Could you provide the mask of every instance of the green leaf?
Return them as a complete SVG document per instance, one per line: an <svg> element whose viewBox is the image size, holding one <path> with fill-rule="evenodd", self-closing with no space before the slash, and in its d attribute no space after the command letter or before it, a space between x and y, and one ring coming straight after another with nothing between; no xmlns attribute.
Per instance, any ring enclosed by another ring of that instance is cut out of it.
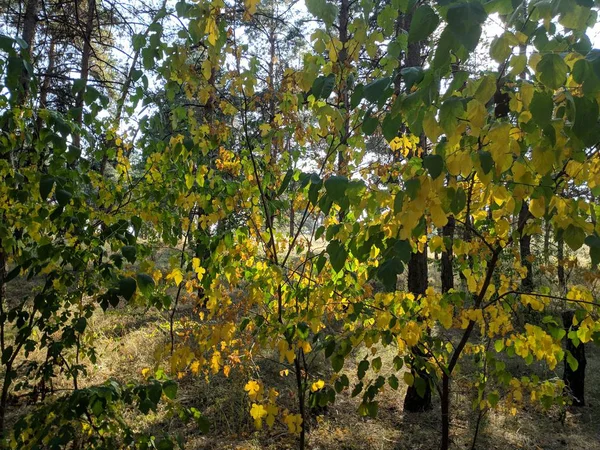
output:
<svg viewBox="0 0 600 450"><path fill-rule="evenodd" d="M362 130L367 136L371 136L376 130L379 123L378 119L376 117L372 116L371 116L369 112L366 112L364 120L363 118Z"/></svg>
<svg viewBox="0 0 600 450"><path fill-rule="evenodd" d="M8 346L3 350L1 360L2 364L6 365L10 359L12 355L13 351L13 347L12 346Z"/></svg>
<svg viewBox="0 0 600 450"><path fill-rule="evenodd" d="M7 283L18 276L19 275L21 270L21 266L19 265L15 266L10 272L8 272L4 278L4 283Z"/></svg>
<svg viewBox="0 0 600 450"><path fill-rule="evenodd" d="M43 175L40 181L39 191L42 199L42 200L46 200L51 192L54 185L55 181L54 177L47 175Z"/></svg>
<svg viewBox="0 0 600 450"><path fill-rule="evenodd" d="M342 270L344 266L346 259L348 255L346 250L342 243L338 240L334 240L328 244L327 248L327 252L330 258L330 262L334 271L338 272Z"/></svg>
<svg viewBox="0 0 600 450"><path fill-rule="evenodd" d="M363 379L369 367L369 361L367 360L363 360L358 364L357 373L358 379L361 380Z"/></svg>
<svg viewBox="0 0 600 450"><path fill-rule="evenodd" d="M343 356L339 354L335 354L331 359L331 361L332 367L335 372L340 372L343 367L344 363L344 358Z"/></svg>
<svg viewBox="0 0 600 450"><path fill-rule="evenodd" d="M455 39L465 47L467 51L473 51L477 46L482 31L481 26L487 18L487 14L480 2L471 2L469 3L454 3L449 6L447 16L448 28Z"/></svg>
<svg viewBox="0 0 600 450"><path fill-rule="evenodd" d="M309 13L318 18L322 20L326 25L332 26L338 14L338 9L335 5L324 0L306 0L305 4Z"/></svg>
<svg viewBox="0 0 600 450"><path fill-rule="evenodd" d="M144 273L140 273L136 275L136 277L138 286L140 290L144 296L149 296L153 292L155 285L154 279L149 275Z"/></svg>
<svg viewBox="0 0 600 450"><path fill-rule="evenodd" d="M595 248L600 249L600 237L597 235L594 234L587 236L583 242L591 248Z"/></svg>
<svg viewBox="0 0 600 450"><path fill-rule="evenodd" d="M422 81L424 77L424 70L420 67L409 67L401 69L401 75L404 81L405 86L407 91L411 90L412 86Z"/></svg>
<svg viewBox="0 0 600 450"><path fill-rule="evenodd" d="M373 359L371 364L374 371L377 372L381 370L382 366L382 362L381 357L377 357Z"/></svg>
<svg viewBox="0 0 600 450"><path fill-rule="evenodd" d="M85 317L78 317L73 323L73 329L79 333L83 333L85 330L87 325L87 321Z"/></svg>
<svg viewBox="0 0 600 450"><path fill-rule="evenodd" d="M451 201L450 205L450 209L452 213L456 215L460 213L464 209L466 205L466 194L463 188L459 188L455 193Z"/></svg>
<svg viewBox="0 0 600 450"><path fill-rule="evenodd" d="M99 91L95 88L91 86L87 86L87 87L84 94L84 99L85 103L89 105L95 102L100 96L101 95Z"/></svg>
<svg viewBox="0 0 600 450"><path fill-rule="evenodd" d="M127 245L122 248L121 252L124 258L131 263L135 263L136 257L137 250L135 246Z"/></svg>
<svg viewBox="0 0 600 450"><path fill-rule="evenodd" d="M119 280L119 295L123 296L126 300L130 300L136 290L137 285L136 280L130 277L124 277Z"/></svg>
<svg viewBox="0 0 600 450"><path fill-rule="evenodd" d="M498 403L500 398L498 393L495 391L490 393L489 393L487 398L490 403L491 407L494 408Z"/></svg>
<svg viewBox="0 0 600 450"><path fill-rule="evenodd" d="M399 135L398 134L403 122L400 114L395 115L391 114L387 114L382 123L382 131L385 139L389 142Z"/></svg>
<svg viewBox="0 0 600 450"><path fill-rule="evenodd" d="M81 79L76 79L78 80L74 80L72 90L73 93L76 94L83 91L85 88L85 84L86 86L85 80Z"/></svg>
<svg viewBox="0 0 600 450"><path fill-rule="evenodd" d="M392 389L397 390L399 386L399 381L397 377L393 374L388 377L388 383Z"/></svg>
<svg viewBox="0 0 600 450"><path fill-rule="evenodd" d="M372 418L376 418L378 411L378 402L376 401L372 401L374 402L369 402L366 407L367 407L367 412L368 416Z"/></svg>
<svg viewBox="0 0 600 450"><path fill-rule="evenodd" d="M335 74L330 74L327 76L320 76L316 78L311 89L311 91L315 98L317 99L321 98L326 99L330 96L333 90L335 83Z"/></svg>
<svg viewBox="0 0 600 450"><path fill-rule="evenodd" d="M534 122L542 129L549 125L552 117L553 109L553 101L550 94L543 92L536 91L534 94L529 108Z"/></svg>
<svg viewBox="0 0 600 450"><path fill-rule="evenodd" d="M573 97L573 101L575 106L575 119L572 128L572 130L583 143L587 146L591 146L598 141L598 129L597 124L599 112L599 107L595 98L577 97Z"/></svg>
<svg viewBox="0 0 600 450"><path fill-rule="evenodd" d="M349 184L348 178L341 176L332 176L325 180L324 185L328 196L335 202L339 204L344 200L345 196L346 190Z"/></svg>
<svg viewBox="0 0 600 450"><path fill-rule="evenodd" d="M168 380L163 384L162 389L162 390L166 397L172 400L174 400L175 399L177 394L178 386L176 382L172 380Z"/></svg>
<svg viewBox="0 0 600 450"><path fill-rule="evenodd" d="M404 265L402 261L398 258L394 257L382 263L379 267L377 273L377 277L388 291L392 291L395 290L397 282L397 276L404 272Z"/></svg>
<svg viewBox="0 0 600 450"><path fill-rule="evenodd" d="M496 62L502 63L509 57L512 51L512 48L510 44L510 41L505 33L494 38L490 47L490 55Z"/></svg>
<svg viewBox="0 0 600 450"><path fill-rule="evenodd" d="M432 178L434 179L438 178L441 174L444 166L443 158L439 155L428 155L423 158L423 165L429 172Z"/></svg>
<svg viewBox="0 0 600 450"><path fill-rule="evenodd" d="M360 394L361 391L362 393L363 386L364 386L362 382L357 383L352 391L351 396L353 398Z"/></svg>
<svg viewBox="0 0 600 450"><path fill-rule="evenodd" d="M391 83L391 77L385 77L373 81L364 87L363 95L364 93L364 98L373 103L377 103L381 98L388 87Z"/></svg>
<svg viewBox="0 0 600 450"><path fill-rule="evenodd" d="M573 251L577 251L584 243L586 237L584 230L571 224L564 231L563 236L564 240Z"/></svg>
<svg viewBox="0 0 600 450"><path fill-rule="evenodd" d="M488 151L483 150L479 150L478 153L481 166L485 174L489 173L493 167L494 163L493 159L491 155Z"/></svg>
<svg viewBox="0 0 600 450"><path fill-rule="evenodd" d="M286 173L278 190L277 195L280 196L287 188L288 187L294 173L293 169L289 169Z"/></svg>
<svg viewBox="0 0 600 450"><path fill-rule="evenodd" d="M586 55L585 59L588 61L597 77L600 78L600 49L593 49Z"/></svg>
<svg viewBox="0 0 600 450"><path fill-rule="evenodd" d="M72 198L72 194L68 191L64 189L57 189L55 194L57 202L58 202L59 206L63 207L69 204L70 199Z"/></svg>
<svg viewBox="0 0 600 450"><path fill-rule="evenodd" d="M501 340L496 340L494 344L494 349L495 347L496 352L500 352L504 349L505 345L504 346L504 341L500 339Z"/></svg>
<svg viewBox="0 0 600 450"><path fill-rule="evenodd" d="M574 358L570 351L567 351L566 354L567 358L567 362L570 368L573 372L576 372L579 366L579 363L575 357Z"/></svg>
<svg viewBox="0 0 600 450"><path fill-rule="evenodd" d="M405 195L403 191L399 191L396 195L394 201L394 214L397 214L401 212L403 205L404 195Z"/></svg>
<svg viewBox="0 0 600 450"><path fill-rule="evenodd" d="M590 235L585 238L584 242L590 249L590 256L593 267L600 263L600 236L593 234L595 235Z"/></svg>
<svg viewBox="0 0 600 450"><path fill-rule="evenodd" d="M428 5L424 5L417 8L413 15L408 35L408 41L409 43L421 41L425 39L436 29L439 24L439 18L433 9Z"/></svg>
<svg viewBox="0 0 600 450"><path fill-rule="evenodd" d="M543 84L552 89L559 89L565 82L569 68L560 55L553 53L549 53L544 55L537 65L536 72L539 72L539 79Z"/></svg>
<svg viewBox="0 0 600 450"><path fill-rule="evenodd" d="M409 197L409 198L413 200L417 198L421 185L420 180L417 178L411 178L413 179L406 180L405 183L405 189L406 193Z"/></svg>

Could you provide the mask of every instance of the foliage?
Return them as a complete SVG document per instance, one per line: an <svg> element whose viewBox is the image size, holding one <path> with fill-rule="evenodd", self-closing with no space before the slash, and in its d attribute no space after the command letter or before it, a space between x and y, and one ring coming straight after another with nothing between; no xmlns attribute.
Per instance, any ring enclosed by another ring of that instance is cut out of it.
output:
<svg viewBox="0 0 600 450"><path fill-rule="evenodd" d="M386 2L306 1L306 9L318 22L298 60L292 60L296 43L278 53L284 31L297 36L286 2L229 2L210 0L194 3L178 2L174 12L184 25L170 42L157 21L146 35L133 37L147 84L151 72L163 92L140 89L130 98L130 110L158 103L141 121L141 137L121 135L118 126L97 119L111 100L88 86L72 85L84 91L86 135L72 115L19 103L22 74L32 75L31 64L16 53L20 42L3 37L2 158L0 162L2 213L0 236L11 266L3 284L23 275L44 280L33 297L13 305L3 298L2 330L15 330L14 343L1 342L6 389L16 377L16 355L46 348L46 366L32 367L30 380L53 378L59 366L76 382L84 368L78 357L95 358L94 348L85 341L86 322L96 308L117 307L122 300L169 310L170 341L157 352L157 365L165 358L171 376L248 373L248 408L257 428L282 426L305 442L309 407L324 407L345 389L362 399L359 415L377 416L377 394L404 381L422 394L430 383L442 399L442 448L448 448L450 387L458 366L469 358L477 361L475 409L504 408L515 414L527 397L548 407L567 402L562 381L511 374L504 361L507 356L542 362L552 371L564 360L573 368L577 361L560 346L563 337L582 344L599 339L598 303L590 287L575 285L562 294L540 284L530 291L521 284L532 267L519 253L519 241L547 226L575 252L587 246L592 267L600 262L600 230L597 221L600 186L598 53L584 32L596 22L596 7L585 2ZM451 253L453 269L461 278L461 286L444 293L431 285L423 295L408 292L397 283L415 253ZM62 428L82 415L72 402L92 408L94 427L115 427L106 405L96 414L97 399L144 404L139 386L129 391L111 385L79 390L57 402L69 415L47 435L61 439ZM276 351L284 378L293 373L295 412L279 403L279 392L251 373L251 361ZM498 17L503 28L488 49L497 66L474 72L468 69L488 18ZM147 259L153 240L178 248L165 269ZM347 375L348 355L360 347L371 351L358 365L354 384ZM331 377L311 372L310 360L320 354L331 362ZM410 64L408 56L416 44L428 46L421 65ZM557 316L564 309L575 309L572 328L564 330ZM463 235L446 236L440 231L451 218L462 227ZM390 345L398 352L388 368L377 352ZM194 317L178 318L178 306L187 302L196 305ZM254 52L251 36L264 34L266 55ZM71 146L73 133L87 136L86 148ZM526 312L532 317L521 327L515 319ZM375 138L384 149L372 152ZM121 429L125 442L135 437ZM155 386L154 406L162 393Z"/></svg>

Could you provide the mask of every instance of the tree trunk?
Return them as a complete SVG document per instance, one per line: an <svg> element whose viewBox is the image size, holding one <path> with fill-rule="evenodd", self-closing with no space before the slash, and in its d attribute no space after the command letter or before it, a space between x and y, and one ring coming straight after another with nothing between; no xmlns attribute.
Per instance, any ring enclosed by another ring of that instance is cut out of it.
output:
<svg viewBox="0 0 600 450"><path fill-rule="evenodd" d="M564 245L563 230L558 230L557 235L557 268L558 282L563 294L566 290L566 281L564 267Z"/></svg>
<svg viewBox="0 0 600 450"><path fill-rule="evenodd" d="M425 243L423 252L418 252L412 253L408 266L408 290L416 296L425 294L428 284L427 247ZM411 370L414 377L423 379L426 383L425 391L423 396L419 395L415 386L409 386L404 401L404 410L410 412L421 412L432 408L430 378L428 372L422 368L416 368L413 363ZM417 67L421 66L421 42L413 42L408 45L405 61L405 67ZM419 145L422 150L421 158L425 156L427 147L427 140L423 133L420 137ZM403 28L406 30L410 29L413 17L411 13L404 16L404 24ZM422 352L417 346L410 350L418 357L423 356Z"/></svg>
<svg viewBox="0 0 600 450"><path fill-rule="evenodd" d="M76 124L81 128L83 123L83 112L85 88L89 77L89 62L92 48L91 44L91 40L94 22L94 18L96 7L96 0L88 0L88 5L86 14L87 18L85 30L83 38L83 45L80 72L80 77L83 86L77 94L75 104L76 115L75 120ZM80 150L81 147L81 136L80 131L76 131L73 135L73 145ZM106 163L103 160L103 169Z"/></svg>
<svg viewBox="0 0 600 450"><path fill-rule="evenodd" d="M532 292L534 285L533 278L532 265L530 261L531 251L531 236L523 231L522 231L519 240L521 263L527 270L527 275L521 280L521 290L525 292ZM530 214L527 202L523 201L521 209L519 213L518 222L520 224L525 224L530 217ZM525 227L521 226L519 227L522 229Z"/></svg>
<svg viewBox="0 0 600 450"><path fill-rule="evenodd" d="M568 361L568 359L565 355L564 362L564 370L563 379L565 383L565 390L569 393L573 400L573 406L585 406L585 398L584 394L585 388L585 373L587 362L585 352L585 345L581 342L576 347L568 335L565 339L565 350L569 352L577 362L577 367L574 371ZM565 311L562 315L564 327L567 333L571 330L575 331L578 327L573 325L574 311Z"/></svg>
<svg viewBox="0 0 600 450"><path fill-rule="evenodd" d="M441 407L442 429L441 450L449 450L450 415L449 417L450 402L450 380L448 375L445 372L442 376L442 386Z"/></svg>
<svg viewBox="0 0 600 450"><path fill-rule="evenodd" d="M350 101L346 69L349 65L348 60L348 43L349 39L348 28L350 12L350 4L349 0L341 0L340 9L338 18L339 26L339 37L341 48L338 55L339 61L340 79L341 77L339 88L337 93L338 97L338 109L341 109L344 119L343 127L341 131L340 142L338 153L337 170L337 174L341 176L348 176L348 163L345 156L350 132ZM344 219L346 211L340 210L338 217L340 222Z"/></svg>
<svg viewBox="0 0 600 450"><path fill-rule="evenodd" d="M31 61L34 52L32 51L37 23L38 0L28 0L26 6L23 24L23 28L22 39L27 43L27 48L21 51L21 57L22 59ZM21 74L21 91L17 101L19 105L23 105L29 96L30 82L30 77L25 68L23 67Z"/></svg>
<svg viewBox="0 0 600 450"><path fill-rule="evenodd" d="M441 259L441 275L442 293L445 293L454 288L454 276L452 264L453 255L452 242L454 238L455 224L454 216L450 215L448 218L448 223L443 227L442 234L444 238L444 242L446 249L442 252Z"/></svg>
<svg viewBox="0 0 600 450"><path fill-rule="evenodd" d="M550 239L551 225L549 221L545 219L544 238L543 253L544 263L546 266L549 264L550 250Z"/></svg>

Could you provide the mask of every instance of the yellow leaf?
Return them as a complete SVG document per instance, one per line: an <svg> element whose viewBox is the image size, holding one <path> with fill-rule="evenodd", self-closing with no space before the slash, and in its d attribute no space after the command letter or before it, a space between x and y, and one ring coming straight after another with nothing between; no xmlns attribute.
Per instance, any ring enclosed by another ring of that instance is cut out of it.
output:
<svg viewBox="0 0 600 450"><path fill-rule="evenodd" d="M414 377L411 372L405 372L403 376L403 378L406 384L410 386L412 386L414 383Z"/></svg>
<svg viewBox="0 0 600 450"><path fill-rule="evenodd" d="M541 197L536 199L532 199L529 206L529 210L534 217L539 218L543 217L545 213L545 197Z"/></svg>
<svg viewBox="0 0 600 450"><path fill-rule="evenodd" d="M263 407L265 406L255 403L253 403L250 413L251 415L255 420L260 419L266 416L267 414L267 410Z"/></svg>
<svg viewBox="0 0 600 450"><path fill-rule="evenodd" d="M290 433L295 434L299 434L301 430L302 421L302 417L298 414L286 414L284 418L284 421L287 425L290 432Z"/></svg>
<svg viewBox="0 0 600 450"><path fill-rule="evenodd" d="M248 13L250 16L255 14L256 12L257 6L259 2L258 0L244 0L244 3Z"/></svg>
<svg viewBox="0 0 600 450"><path fill-rule="evenodd" d="M324 386L325 384L323 380L319 380L311 384L311 391L314 392L321 390Z"/></svg>
<svg viewBox="0 0 600 450"><path fill-rule="evenodd" d="M175 268L167 275L166 279L168 280L173 279L177 287L183 280L183 275L180 269L179 268Z"/></svg>
<svg viewBox="0 0 600 450"><path fill-rule="evenodd" d="M401 329L401 338L405 341L407 345L411 347L416 345L420 339L421 335L421 330L418 324L414 321L410 321Z"/></svg>
<svg viewBox="0 0 600 450"><path fill-rule="evenodd" d="M436 227L440 228L444 226L448 223L448 219L446 214L440 205L435 205L430 207L431 218L433 222Z"/></svg>
<svg viewBox="0 0 600 450"><path fill-rule="evenodd" d="M214 17L210 16L207 20L206 24L205 31L208 35L208 41L211 45L215 45L219 35L219 31L215 20Z"/></svg>
<svg viewBox="0 0 600 450"><path fill-rule="evenodd" d="M205 79L208 80L210 79L212 70L212 67L211 63L209 59L205 59L202 64L202 73Z"/></svg>
<svg viewBox="0 0 600 450"><path fill-rule="evenodd" d="M251 400L256 400L262 393L263 388L262 387L258 382L254 380L249 380L251 381L248 381L244 388L244 389L248 394Z"/></svg>
<svg viewBox="0 0 600 450"><path fill-rule="evenodd" d="M275 419L279 411L278 407L275 405L271 403L269 403L266 408L267 414L266 422L267 424L270 428L274 425Z"/></svg>
<svg viewBox="0 0 600 450"><path fill-rule="evenodd" d="M221 362L221 353L217 351L215 351L212 356L210 366L213 373L215 374L219 371Z"/></svg>
<svg viewBox="0 0 600 450"><path fill-rule="evenodd" d="M443 132L442 128L440 127L435 118L433 111L428 111L425 115L423 119L423 129L425 133L429 140L433 142L437 142L438 138Z"/></svg>

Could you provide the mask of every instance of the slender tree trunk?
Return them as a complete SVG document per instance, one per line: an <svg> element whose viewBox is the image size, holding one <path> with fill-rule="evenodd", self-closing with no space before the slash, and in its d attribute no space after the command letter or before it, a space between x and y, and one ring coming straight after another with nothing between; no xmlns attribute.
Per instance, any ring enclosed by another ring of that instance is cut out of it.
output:
<svg viewBox="0 0 600 450"><path fill-rule="evenodd" d="M404 410L410 412L419 412L431 409L432 405L431 400L432 395L429 375L425 369L418 366L418 363L415 357L411 369L413 376L423 379L426 383L426 386L422 396L418 392L415 386L409 386L404 401ZM422 252L419 251L412 253L408 265L408 290L416 296L425 294L428 284L427 245L425 244ZM405 67L421 67L421 42L413 42L408 45L405 61ZM421 157L426 156L427 144L427 139L423 133L420 137L419 145L422 151ZM410 29L413 17L412 14L405 14L403 28L406 30ZM414 347L411 352L418 356L424 356L422 351L418 347Z"/></svg>
<svg viewBox="0 0 600 450"><path fill-rule="evenodd" d="M530 261L531 253L531 235L522 230L519 240L521 263L527 270L526 276L521 283L521 290L525 292L532 292L534 285L533 279L532 264ZM530 217L530 214L527 202L524 200L518 218L519 224L525 224ZM524 230L524 226L520 228Z"/></svg>
<svg viewBox="0 0 600 450"><path fill-rule="evenodd" d="M89 63L92 49L91 42L96 6L96 0L88 0L86 16L86 25L83 40L83 45L80 69L80 77L83 86L77 94L75 104L76 113L75 122L81 129L83 122L83 112L85 87L89 77ZM73 134L73 145L77 148L81 149L81 135L79 130ZM103 160L103 167L105 166L105 162Z"/></svg>
<svg viewBox="0 0 600 450"><path fill-rule="evenodd" d="M349 38L348 29L350 8L350 4L349 0L341 0L340 9L338 18L339 26L339 38L342 47L338 54L340 75L340 83L338 91L338 108L343 111L344 123L341 131L339 151L338 152L338 166L337 171L340 176L347 176L347 162L345 156L350 130L350 110L349 92L347 81L347 67L349 66L348 55L348 44ZM339 216L340 223L345 215L345 211L340 211Z"/></svg>
<svg viewBox="0 0 600 450"><path fill-rule="evenodd" d="M564 370L563 379L565 383L565 389L571 396L573 400L573 406L585 406L585 372L587 363L585 351L585 345L581 341L578 346L575 346L572 341L567 335L565 338L565 350L570 352L573 357L577 362L577 368L574 370L568 362L568 358L564 357ZM564 327L567 333L571 330L577 330L578 327L573 325L574 311L565 311L562 315Z"/></svg>
<svg viewBox="0 0 600 450"><path fill-rule="evenodd" d="M557 271L559 287L561 288L561 292L566 292L566 281L564 267L564 245L563 230L557 230Z"/></svg>
<svg viewBox="0 0 600 450"><path fill-rule="evenodd" d="M6 372L4 376L2 391L0 399L0 439L4 438L5 431L4 427L5 423L6 410L8 399L9 388L11 384L11 376L12 368L8 364L5 368Z"/></svg>
<svg viewBox="0 0 600 450"><path fill-rule="evenodd" d="M304 383L302 377L302 369L300 359L302 355L302 348L297 353L294 363L295 367L299 406L299 410L302 420L299 439L299 450L305 450L306 432L307 424L305 408L305 388Z"/></svg>
<svg viewBox="0 0 600 450"><path fill-rule="evenodd" d="M442 376L442 385L441 408L442 427L442 431L441 450L449 450L450 421L450 417L449 413L450 409L450 380L449 376L445 372Z"/></svg>
<svg viewBox="0 0 600 450"><path fill-rule="evenodd" d="M33 53L33 47L37 23L38 0L28 0L26 6L23 24L23 30L22 39L27 43L27 48L21 51L21 58L25 60L31 60ZM18 100L18 105L23 105L29 96L30 82L30 77L24 67L21 74L21 91Z"/></svg>
<svg viewBox="0 0 600 450"><path fill-rule="evenodd" d="M549 264L550 250L550 241L551 225L550 221L546 220L545 221L544 234L544 238L543 253L544 263L546 266Z"/></svg>
<svg viewBox="0 0 600 450"><path fill-rule="evenodd" d="M445 293L454 288L454 276L452 264L453 254L452 242L454 238L455 224L455 219L453 215L448 216L448 223L443 228L442 232L446 249L442 252L441 259L441 275L442 293Z"/></svg>

